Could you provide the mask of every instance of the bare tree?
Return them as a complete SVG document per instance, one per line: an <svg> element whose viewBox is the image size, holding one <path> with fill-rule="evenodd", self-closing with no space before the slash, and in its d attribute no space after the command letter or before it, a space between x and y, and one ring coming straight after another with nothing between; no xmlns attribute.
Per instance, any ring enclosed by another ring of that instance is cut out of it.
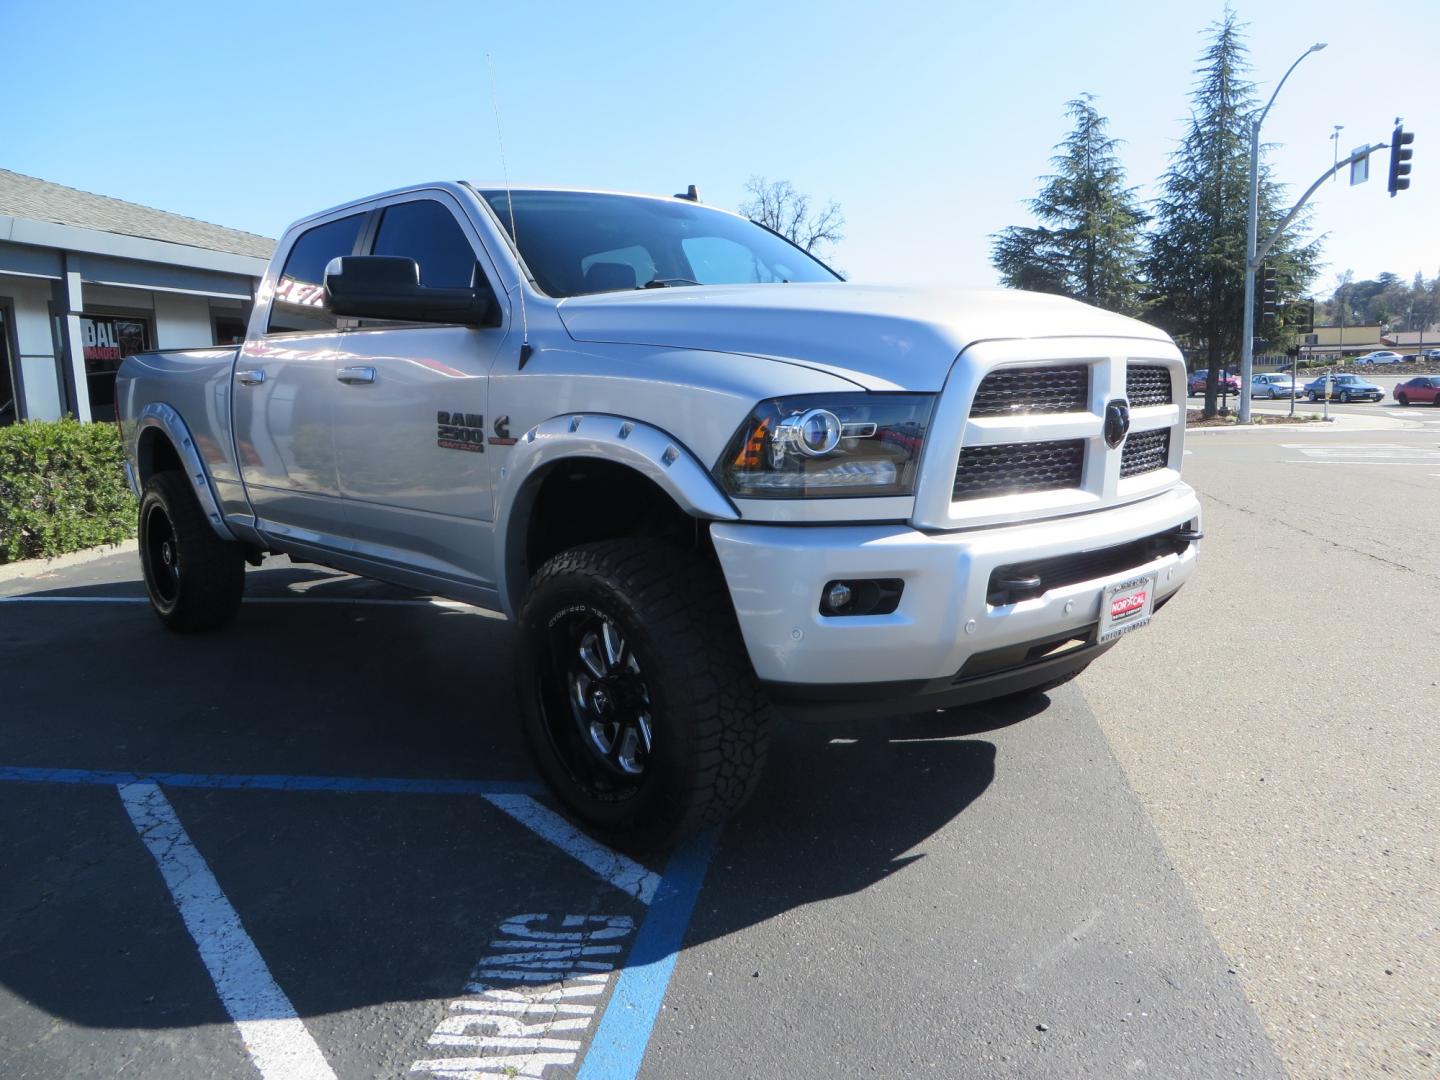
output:
<svg viewBox="0 0 1440 1080"><path fill-rule="evenodd" d="M745 185L745 191L751 197L740 205L739 212L782 235L809 253L823 259L829 247L839 243L844 238L841 230L845 223L839 204L832 200L823 209L812 211L809 197L795 189L789 181L769 181L763 176L752 176Z"/></svg>

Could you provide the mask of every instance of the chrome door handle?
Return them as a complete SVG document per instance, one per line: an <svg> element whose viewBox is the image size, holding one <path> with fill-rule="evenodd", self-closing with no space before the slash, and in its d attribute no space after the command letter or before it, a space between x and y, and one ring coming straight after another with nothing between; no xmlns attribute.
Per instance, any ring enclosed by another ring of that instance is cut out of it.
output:
<svg viewBox="0 0 1440 1080"><path fill-rule="evenodd" d="M376 368L367 366L353 366L337 369L336 378L343 383L350 385L374 383L376 378Z"/></svg>
<svg viewBox="0 0 1440 1080"><path fill-rule="evenodd" d="M253 369L251 370L239 371L236 375L237 381L242 385L249 386L258 385L264 383L267 375L263 369Z"/></svg>

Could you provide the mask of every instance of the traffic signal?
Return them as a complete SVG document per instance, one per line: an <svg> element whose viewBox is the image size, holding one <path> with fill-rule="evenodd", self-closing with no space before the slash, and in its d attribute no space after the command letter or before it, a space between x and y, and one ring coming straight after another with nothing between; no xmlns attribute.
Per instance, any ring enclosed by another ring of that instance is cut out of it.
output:
<svg viewBox="0 0 1440 1080"><path fill-rule="evenodd" d="M1405 131L1401 125L1397 124L1392 135L1390 163L1388 181L1388 190L1391 197L1410 186L1411 159L1414 151L1408 147L1414 140L1414 133Z"/></svg>
<svg viewBox="0 0 1440 1080"><path fill-rule="evenodd" d="M1272 266L1261 265L1256 284L1259 315L1262 320L1273 320L1277 314L1278 294L1278 288L1276 280L1277 270Z"/></svg>
<svg viewBox="0 0 1440 1080"><path fill-rule="evenodd" d="M1313 298L1308 298L1297 302L1294 309L1296 325L1295 330L1296 334L1311 334L1314 330L1314 320L1315 302Z"/></svg>

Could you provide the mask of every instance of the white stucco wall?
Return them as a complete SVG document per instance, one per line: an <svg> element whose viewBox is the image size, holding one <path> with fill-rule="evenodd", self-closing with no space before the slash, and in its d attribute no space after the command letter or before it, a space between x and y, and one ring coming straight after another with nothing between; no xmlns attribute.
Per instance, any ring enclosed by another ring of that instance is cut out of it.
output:
<svg viewBox="0 0 1440 1080"><path fill-rule="evenodd" d="M208 298L158 292L152 294L154 305L157 347L161 349L207 347L215 344Z"/></svg>

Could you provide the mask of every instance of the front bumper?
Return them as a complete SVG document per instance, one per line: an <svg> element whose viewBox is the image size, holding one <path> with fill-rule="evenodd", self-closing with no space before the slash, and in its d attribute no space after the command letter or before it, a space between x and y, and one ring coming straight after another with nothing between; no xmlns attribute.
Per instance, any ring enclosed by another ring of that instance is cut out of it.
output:
<svg viewBox="0 0 1440 1080"><path fill-rule="evenodd" d="M1199 528L1200 505L1192 489L1183 483L1159 495L1136 503L1091 513L1009 526L926 534L904 525L777 526L729 522L712 524L711 533L752 663L761 680L798 691L807 685L823 697L825 687L862 692L866 684L892 684L900 696L906 683L917 691L939 679L953 679L975 655L1090 633L1098 622L1102 586L1142 572L1157 571L1156 604L1169 599L1194 569L1196 545L1090 580L1064 585L1017 603L993 604L987 599L992 572L998 567L1119 546L1179 527ZM889 615L828 617L819 614L820 594L829 580L897 577L905 583L898 609Z"/></svg>

